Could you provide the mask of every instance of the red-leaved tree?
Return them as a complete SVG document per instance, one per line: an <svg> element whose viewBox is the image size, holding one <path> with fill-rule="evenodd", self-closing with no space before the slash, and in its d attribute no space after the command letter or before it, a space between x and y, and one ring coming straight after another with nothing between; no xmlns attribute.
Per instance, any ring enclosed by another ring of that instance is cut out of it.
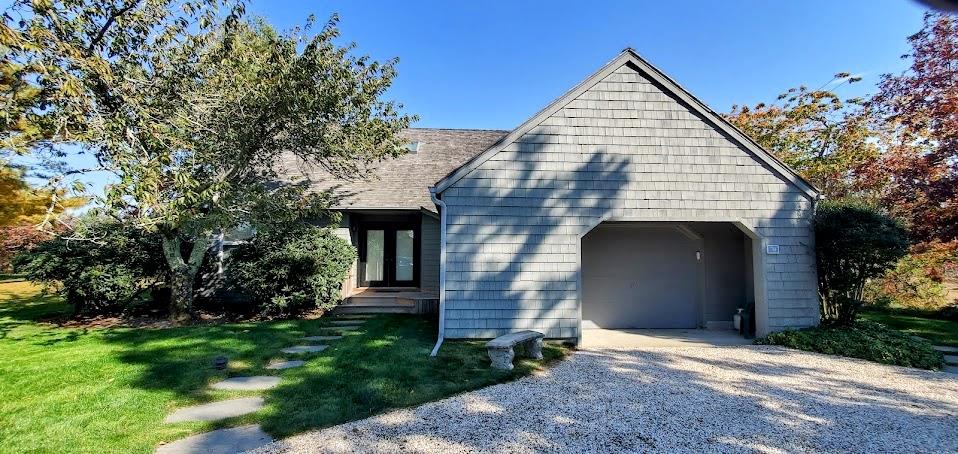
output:
<svg viewBox="0 0 958 454"><path fill-rule="evenodd" d="M0 226L0 272L6 272L11 270L11 260L17 253L29 250L36 246L36 245L53 237L55 234L51 228L42 229L35 225L29 224L23 224L11 226ZM59 230L63 229L62 224L54 224L52 229Z"/></svg>
<svg viewBox="0 0 958 454"><path fill-rule="evenodd" d="M919 242L938 241L947 243L958 240L958 19L944 14L930 13L925 16L922 30L908 38L913 50L902 58L913 60L910 68L900 75L884 75L879 85L879 91L871 102L881 116L879 120L885 131L882 141L885 151L871 169L870 177L884 187L882 202L894 215L907 221L912 235Z"/></svg>

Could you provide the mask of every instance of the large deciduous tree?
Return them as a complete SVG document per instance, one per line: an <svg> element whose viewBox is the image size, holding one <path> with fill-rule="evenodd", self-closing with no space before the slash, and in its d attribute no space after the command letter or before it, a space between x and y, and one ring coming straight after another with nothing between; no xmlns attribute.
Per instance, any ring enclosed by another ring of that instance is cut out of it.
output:
<svg viewBox="0 0 958 454"><path fill-rule="evenodd" d="M879 92L871 102L880 115L885 151L871 173L873 179L885 185L882 202L893 214L908 221L911 234L919 241L936 241L946 242L958 240L958 19L950 15L930 13L925 16L923 29L910 37L911 52L902 58L911 60L910 68L900 75L884 75L879 85Z"/></svg>
<svg viewBox="0 0 958 454"><path fill-rule="evenodd" d="M844 100L829 87L836 87L840 84L857 82L859 78L840 72L833 81L819 89L810 89L804 86L790 89L780 95L773 104L760 103L754 106L734 106L726 118L762 146L820 188L827 197L840 198L855 194L862 195L866 192L859 177L863 167L876 157L879 150L872 138L870 111L861 99Z"/></svg>
<svg viewBox="0 0 958 454"><path fill-rule="evenodd" d="M179 320L190 317L193 281L214 232L242 225L289 221L307 212L323 213L327 203L322 196L307 194L303 185L283 180L276 167L281 158L292 157L341 175L363 170L365 163L400 153L403 145L397 134L412 118L399 112L401 107L381 98L395 76L395 60L381 63L353 55L353 46L339 46L335 17L315 34L310 20L304 28L279 34L261 20L243 20L243 4L210 0L186 2L167 0L98 1L92 0L57 1L47 0L15 5L22 19L7 17L0 33L9 59L31 72L17 77L37 85L44 94L43 108L29 111L53 132L32 145L70 141L97 158L98 169L115 174L115 182L107 187L102 207L144 231L160 233L172 281L172 318Z"/></svg>

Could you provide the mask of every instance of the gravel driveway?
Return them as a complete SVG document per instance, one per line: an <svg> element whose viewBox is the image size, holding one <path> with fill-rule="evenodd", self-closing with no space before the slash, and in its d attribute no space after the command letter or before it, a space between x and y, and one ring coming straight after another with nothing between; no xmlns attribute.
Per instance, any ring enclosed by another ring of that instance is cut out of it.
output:
<svg viewBox="0 0 958 454"><path fill-rule="evenodd" d="M303 434L270 445L256 452L623 452L627 451L690 452L954 452L958 451L958 375L887 366L772 347L716 347L581 351L545 373L413 408Z"/></svg>

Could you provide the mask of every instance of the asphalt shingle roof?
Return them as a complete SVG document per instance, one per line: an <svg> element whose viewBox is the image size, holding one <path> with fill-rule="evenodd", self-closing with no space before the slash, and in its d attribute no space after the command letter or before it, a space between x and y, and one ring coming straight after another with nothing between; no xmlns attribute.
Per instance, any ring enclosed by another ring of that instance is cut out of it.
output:
<svg viewBox="0 0 958 454"><path fill-rule="evenodd" d="M363 179L346 180L338 178L315 166L307 166L291 157L283 161L280 171L291 177L306 177L312 189L319 191L331 189L337 197L334 208L388 208L417 209L424 207L432 209L434 205L429 195L428 188L473 157L484 151L509 132L500 130L444 129L410 128L399 133L410 142L419 142L418 151L372 164L370 172Z"/></svg>

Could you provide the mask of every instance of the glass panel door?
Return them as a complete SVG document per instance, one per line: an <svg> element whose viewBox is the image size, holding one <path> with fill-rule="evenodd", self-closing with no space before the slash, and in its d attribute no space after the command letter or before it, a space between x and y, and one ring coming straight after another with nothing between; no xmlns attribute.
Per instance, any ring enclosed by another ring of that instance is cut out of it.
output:
<svg viewBox="0 0 958 454"><path fill-rule="evenodd" d="M385 280L385 230L368 230L366 233L366 251L365 280L372 282Z"/></svg>
<svg viewBox="0 0 958 454"><path fill-rule="evenodd" d="M395 280L399 282L410 282L414 280L415 258L415 231L410 229L408 230L396 230L395 234L396 242L395 252L396 256L395 265Z"/></svg>
<svg viewBox="0 0 958 454"><path fill-rule="evenodd" d="M362 287L415 287L419 285L419 229L417 224L410 222L395 223L387 222L370 222L364 224L360 229L358 245L359 249L358 284Z"/></svg>

